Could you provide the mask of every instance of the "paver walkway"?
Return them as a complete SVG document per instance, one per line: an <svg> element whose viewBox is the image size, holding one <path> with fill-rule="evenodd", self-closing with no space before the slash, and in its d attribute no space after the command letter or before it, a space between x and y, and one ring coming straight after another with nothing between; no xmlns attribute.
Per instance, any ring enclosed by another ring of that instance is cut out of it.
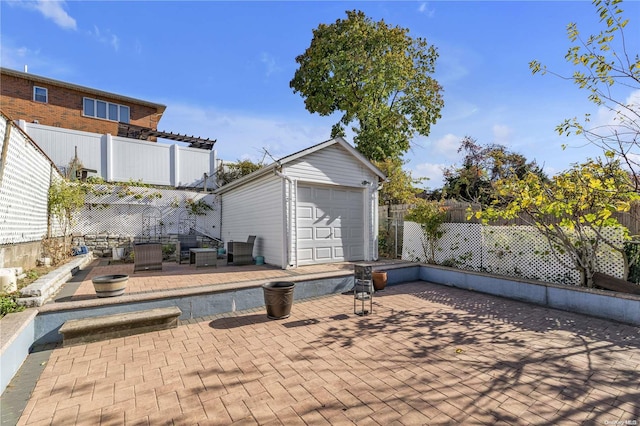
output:
<svg viewBox="0 0 640 426"><path fill-rule="evenodd" d="M149 271L133 272L134 264L106 264L104 260L96 260L87 275L75 291L73 295L64 301L93 299L97 297L91 281L95 276L117 274L128 274L129 278L125 294L154 292L202 286L207 286L225 283L236 283L245 281L285 279L295 275L303 275L333 271L353 271L353 263L348 262L331 264L306 266L295 269L285 270L269 265L262 265L224 266L201 268L186 264L178 264L174 262L164 262L162 271Z"/></svg>
<svg viewBox="0 0 640 426"><path fill-rule="evenodd" d="M353 298L348 295L337 295L296 303L288 320L271 321L261 310L195 321L175 329L54 350L18 424L90 425L157 424L285 424L431 425L442 424L631 424L640 420L640 330L634 327L433 284L420 282L391 286L375 298L374 313L364 318L353 314Z"/></svg>

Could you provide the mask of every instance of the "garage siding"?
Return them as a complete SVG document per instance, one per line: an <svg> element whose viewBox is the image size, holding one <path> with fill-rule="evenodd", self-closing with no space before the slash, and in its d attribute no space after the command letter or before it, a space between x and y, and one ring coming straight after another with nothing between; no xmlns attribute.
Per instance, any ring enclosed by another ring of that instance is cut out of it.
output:
<svg viewBox="0 0 640 426"><path fill-rule="evenodd" d="M286 166L286 175L309 183L324 184L358 187L362 188L362 181L376 182L377 178L375 174L338 144L336 144L305 156L291 163Z"/></svg>
<svg viewBox="0 0 640 426"><path fill-rule="evenodd" d="M266 263L279 266L283 264L282 248L286 238L283 234L283 214L282 179L274 175L268 175L255 180L222 195L222 236L225 241L234 240L245 240L250 235L256 235L257 239L254 248L253 256L264 256Z"/></svg>

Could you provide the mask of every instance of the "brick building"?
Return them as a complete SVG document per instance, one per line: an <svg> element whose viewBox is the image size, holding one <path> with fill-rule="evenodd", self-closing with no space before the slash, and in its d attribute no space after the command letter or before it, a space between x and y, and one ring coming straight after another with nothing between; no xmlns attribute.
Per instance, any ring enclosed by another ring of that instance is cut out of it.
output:
<svg viewBox="0 0 640 426"><path fill-rule="evenodd" d="M0 109L13 120L24 120L29 123L38 123L42 125L58 127L95 133L118 135L119 122L156 130L160 119L166 108L164 105L119 95L10 69L0 67Z"/></svg>

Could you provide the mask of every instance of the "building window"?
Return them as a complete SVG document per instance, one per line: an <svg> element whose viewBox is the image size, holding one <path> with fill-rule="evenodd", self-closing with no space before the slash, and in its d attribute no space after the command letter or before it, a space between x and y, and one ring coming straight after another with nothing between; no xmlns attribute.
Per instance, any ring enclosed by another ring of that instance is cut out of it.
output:
<svg viewBox="0 0 640 426"><path fill-rule="evenodd" d="M83 115L89 117L104 119L119 122L129 123L130 117L130 111L129 107L104 101L85 97L83 100Z"/></svg>
<svg viewBox="0 0 640 426"><path fill-rule="evenodd" d="M48 91L47 89L42 87L34 86L33 96L33 100L37 102L46 103L48 102Z"/></svg>

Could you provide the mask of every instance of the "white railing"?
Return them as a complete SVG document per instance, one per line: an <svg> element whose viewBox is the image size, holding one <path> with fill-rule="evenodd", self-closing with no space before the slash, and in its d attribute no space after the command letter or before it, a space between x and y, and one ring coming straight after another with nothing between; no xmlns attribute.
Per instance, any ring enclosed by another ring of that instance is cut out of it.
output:
<svg viewBox="0 0 640 426"><path fill-rule="evenodd" d="M30 136L61 171L65 168L77 153L78 157L84 168L98 171L97 175L110 182L141 181L148 184L177 187L187 187L200 188L204 186L204 176L208 177L206 188L212 189L216 167L216 151L191 148L174 144L157 143L113 136L109 134L104 135L30 123L19 119L18 124L24 132Z"/></svg>

